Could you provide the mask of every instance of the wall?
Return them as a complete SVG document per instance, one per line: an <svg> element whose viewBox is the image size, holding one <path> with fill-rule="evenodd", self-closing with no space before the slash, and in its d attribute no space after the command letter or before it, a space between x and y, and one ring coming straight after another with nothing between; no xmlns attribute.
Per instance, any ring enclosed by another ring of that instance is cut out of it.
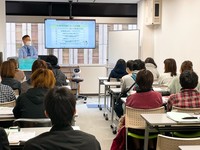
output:
<svg viewBox="0 0 200 150"><path fill-rule="evenodd" d="M6 23L5 8L5 0L1 0L0 3L0 19L1 17L0 22L0 52L3 52L5 48L5 41L6 37L5 39L6 35L5 37L6 33L5 35L6 31L5 33L6 29L6 24L4 23Z"/></svg>
<svg viewBox="0 0 200 150"><path fill-rule="evenodd" d="M190 1L188 0L163 0L162 11L162 22L159 27L155 27L154 32L154 57L159 67L159 71L163 71L163 60L170 57L174 58L177 62L178 66L178 72L182 62L185 60L191 60L194 66L194 70L200 75L200 21L199 17L200 11L199 7L200 5L200 0L194 0Z"/></svg>
<svg viewBox="0 0 200 150"><path fill-rule="evenodd" d="M103 77L107 76L106 71L107 73L106 68L106 66L88 65L86 66L80 66L81 72L81 78L85 79L84 80L84 81L80 83L80 93L89 94L97 94L98 92L98 86L99 82L98 77Z"/></svg>

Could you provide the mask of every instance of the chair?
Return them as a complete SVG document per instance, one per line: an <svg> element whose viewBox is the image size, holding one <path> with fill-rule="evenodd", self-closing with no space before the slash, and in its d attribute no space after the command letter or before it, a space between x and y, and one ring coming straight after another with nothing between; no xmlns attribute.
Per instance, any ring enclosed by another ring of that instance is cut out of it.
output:
<svg viewBox="0 0 200 150"><path fill-rule="evenodd" d="M172 136L183 138L193 138L200 137L200 131L195 131L197 132L187 132L189 133L183 132L175 132L171 133L174 135ZM173 106L173 110L179 112L187 113L200 114L200 108L184 108Z"/></svg>
<svg viewBox="0 0 200 150"><path fill-rule="evenodd" d="M15 100L8 102L0 103L0 107L15 107L16 103L16 101Z"/></svg>
<svg viewBox="0 0 200 150"><path fill-rule="evenodd" d="M79 83L85 81L81 78L80 77L80 72L81 72L79 68L75 68L74 70L74 74L71 80L71 81L76 83L76 99L78 100L80 98L84 99L84 103L86 103L87 97L88 96L80 95L79 94Z"/></svg>
<svg viewBox="0 0 200 150"><path fill-rule="evenodd" d="M177 150L179 149L178 146L183 145L199 145L200 143L200 138L180 138L170 137L162 135L159 134L157 140L157 145L156 150Z"/></svg>
<svg viewBox="0 0 200 150"><path fill-rule="evenodd" d="M144 139L144 135L138 135L134 133L128 132L128 128L139 129L145 129L146 125L146 123L142 117L141 118L141 114L148 114L161 113L165 113L165 109L164 106L158 108L152 109L139 109L133 108L126 106L125 120L126 134L126 150L127 148L127 135L133 137L137 139ZM150 139L156 138L157 136L157 134L153 135L150 135L149 138Z"/></svg>
<svg viewBox="0 0 200 150"><path fill-rule="evenodd" d="M25 127L51 127L52 123L51 125L51 120L48 118L39 118L35 119L34 117L34 119L30 118L32 119L28 118L20 118L15 120L14 119L13 124L14 126Z"/></svg>
<svg viewBox="0 0 200 150"><path fill-rule="evenodd" d="M190 113L200 114L200 108L184 108L173 106L172 110L179 112Z"/></svg>

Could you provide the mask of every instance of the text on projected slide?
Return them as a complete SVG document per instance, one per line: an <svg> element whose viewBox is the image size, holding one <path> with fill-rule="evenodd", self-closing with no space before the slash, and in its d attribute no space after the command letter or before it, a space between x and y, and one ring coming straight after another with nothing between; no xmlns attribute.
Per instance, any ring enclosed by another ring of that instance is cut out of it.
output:
<svg viewBox="0 0 200 150"><path fill-rule="evenodd" d="M85 21L81 20L62 20L49 19L45 20L45 30L46 40L45 38L46 43L45 43L47 48L95 48L95 21L93 20L88 21L90 20Z"/></svg>

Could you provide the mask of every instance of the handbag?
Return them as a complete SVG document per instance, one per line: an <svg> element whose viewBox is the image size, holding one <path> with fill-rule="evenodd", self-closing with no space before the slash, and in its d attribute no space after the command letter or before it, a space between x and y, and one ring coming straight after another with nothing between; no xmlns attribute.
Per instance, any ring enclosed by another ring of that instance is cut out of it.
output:
<svg viewBox="0 0 200 150"><path fill-rule="evenodd" d="M114 106L114 109L116 113L119 118L123 115L123 110L122 106L123 102L121 100L122 97L127 97L128 95L127 94L133 87L134 86L136 85L136 82L134 82L130 87L123 92L121 92L118 96ZM136 80L136 74L134 74L130 77L132 77L134 81Z"/></svg>

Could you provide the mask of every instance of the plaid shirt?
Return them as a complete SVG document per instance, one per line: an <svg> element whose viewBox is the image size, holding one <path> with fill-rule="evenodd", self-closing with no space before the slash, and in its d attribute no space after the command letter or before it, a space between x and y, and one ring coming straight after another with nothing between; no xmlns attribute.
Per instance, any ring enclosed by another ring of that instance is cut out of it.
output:
<svg viewBox="0 0 200 150"><path fill-rule="evenodd" d="M14 100L16 100L15 94L11 87L10 87L6 85L4 85L0 83L0 103L8 102Z"/></svg>
<svg viewBox="0 0 200 150"><path fill-rule="evenodd" d="M197 90L193 89L182 89L179 93L175 94L173 94L169 97L168 104L168 110L171 110L172 106L180 107L185 108L200 108L200 94Z"/></svg>

